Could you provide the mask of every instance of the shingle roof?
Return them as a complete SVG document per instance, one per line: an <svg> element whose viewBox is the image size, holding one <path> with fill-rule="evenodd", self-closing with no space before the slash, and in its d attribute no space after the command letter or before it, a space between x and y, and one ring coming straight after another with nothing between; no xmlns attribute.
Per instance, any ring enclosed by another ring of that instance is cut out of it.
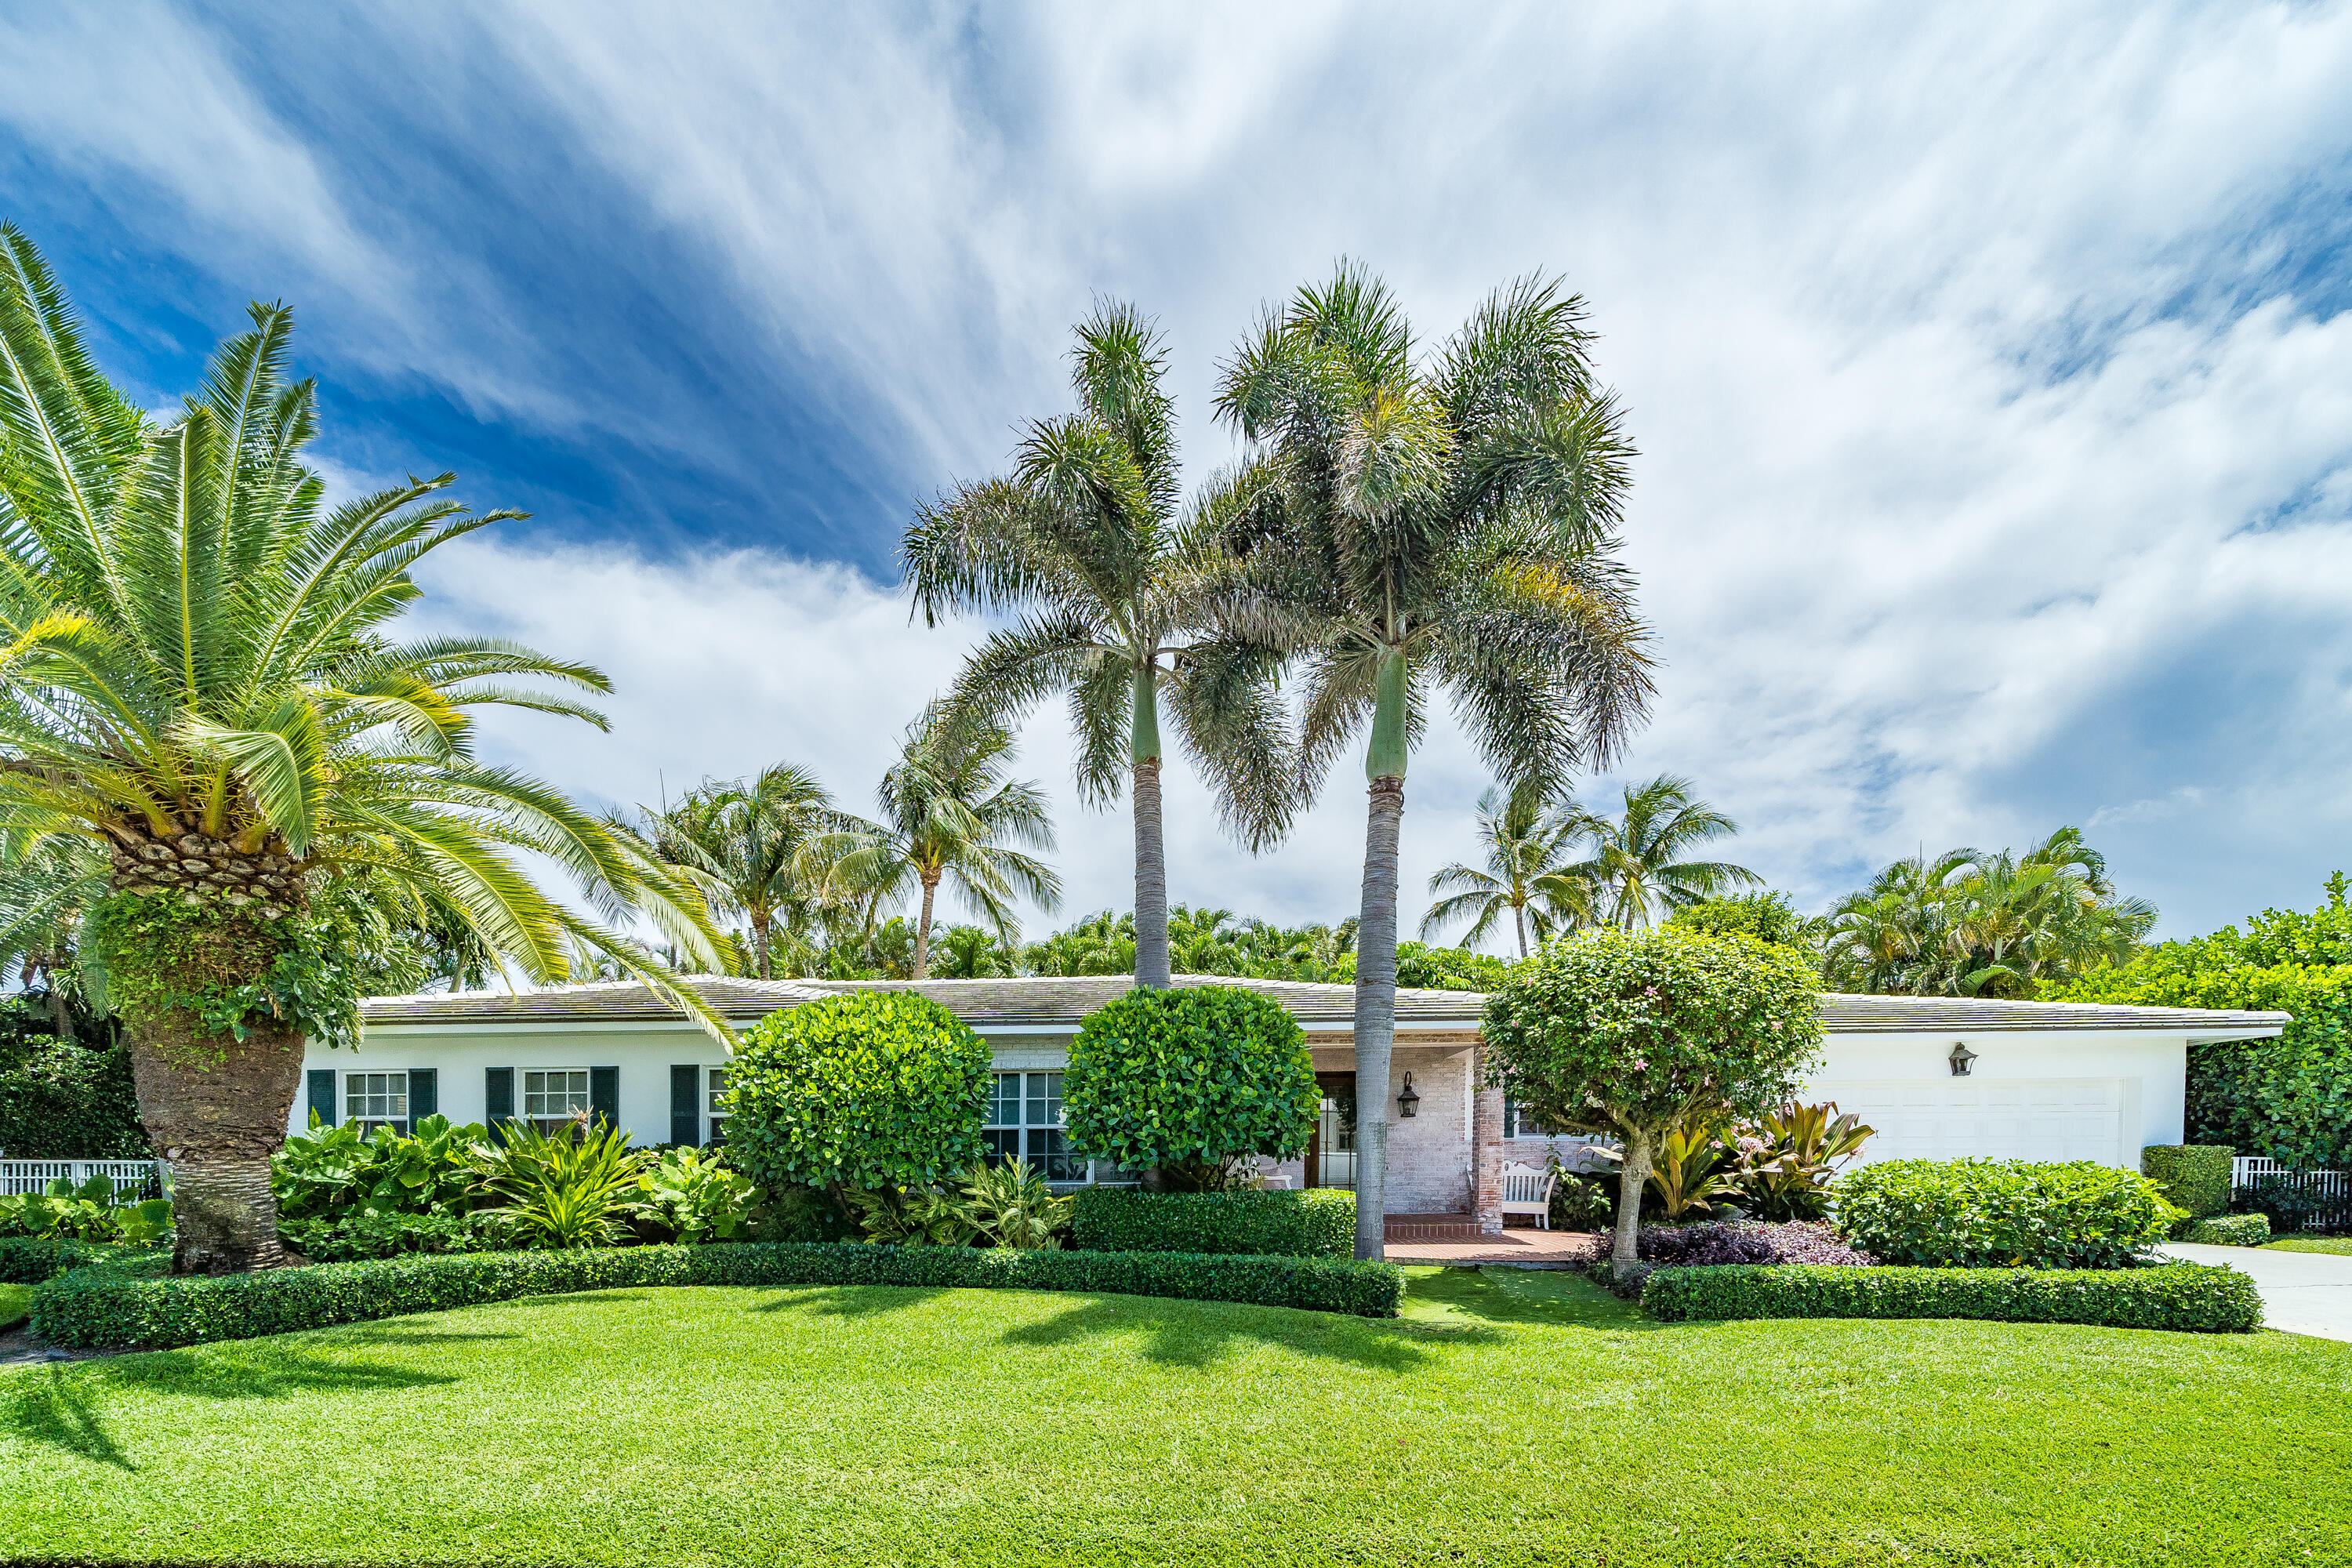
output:
<svg viewBox="0 0 2352 1568"><path fill-rule="evenodd" d="M2284 1013L1950 998L1823 994L1820 1007L1825 1027L1835 1033L1877 1032L2147 1029L2194 1035L2274 1033L2291 1020ZM690 982L722 1015L740 1024L803 1002L865 990L912 990L932 997L977 1026L1071 1026L1133 985L1123 976L913 981L763 981L703 976ZM633 981L518 992L479 991L369 999L362 1005L366 1022L379 1025L655 1022L679 1019L677 1011ZM1176 985L1237 984L1273 996L1307 1026L1346 1026L1353 1020L1354 991L1348 985L1181 974ZM1475 1020L1486 998L1475 993L1401 988L1397 994L1397 1023L1404 1028L1456 1026Z"/></svg>

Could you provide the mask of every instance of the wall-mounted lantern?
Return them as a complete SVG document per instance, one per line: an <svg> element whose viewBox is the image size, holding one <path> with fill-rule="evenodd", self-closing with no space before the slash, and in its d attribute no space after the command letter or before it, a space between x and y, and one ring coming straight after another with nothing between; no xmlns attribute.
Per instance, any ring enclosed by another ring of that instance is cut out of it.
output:
<svg viewBox="0 0 2352 1568"><path fill-rule="evenodd" d="M1971 1065L1977 1058L1977 1054L1970 1051L1964 1042L1956 1042L1948 1058L1953 1077L1969 1076Z"/></svg>
<svg viewBox="0 0 2352 1568"><path fill-rule="evenodd" d="M1409 1071L1404 1074L1403 1089L1397 1098L1400 1118L1412 1118L1416 1116L1420 1098L1412 1085L1412 1075Z"/></svg>

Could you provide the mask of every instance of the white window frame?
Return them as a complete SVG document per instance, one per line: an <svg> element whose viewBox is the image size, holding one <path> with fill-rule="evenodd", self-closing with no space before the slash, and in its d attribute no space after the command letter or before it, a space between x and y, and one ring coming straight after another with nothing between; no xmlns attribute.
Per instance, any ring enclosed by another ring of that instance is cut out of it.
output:
<svg viewBox="0 0 2352 1568"><path fill-rule="evenodd" d="M343 1074L344 1121L357 1121L362 1135L371 1135L379 1127L390 1127L399 1134L405 1136L412 1122L408 1106L408 1071L403 1069L392 1071L348 1071ZM355 1087L373 1079L383 1081L382 1089Z"/></svg>
<svg viewBox="0 0 2352 1568"><path fill-rule="evenodd" d="M544 1110L545 1088L539 1091L543 1105L540 1110L531 1110L530 1080L560 1074L578 1079L578 1110L592 1112L592 1080L589 1068L518 1068L522 1078L518 1095L519 1119L548 1135L574 1122L575 1113L570 1103L574 1096L568 1081L562 1092L567 1107L559 1114L550 1114Z"/></svg>
<svg viewBox="0 0 2352 1568"><path fill-rule="evenodd" d="M1066 1114L1061 1111L1055 1082L1065 1075L1062 1068L1000 1068L993 1070L982 1135L991 1145L988 1157L992 1162L1019 1158L1042 1173L1049 1171L1048 1134L1066 1133ZM1134 1185L1136 1177L1106 1160L1071 1161L1066 1147L1064 1170L1078 1173L1048 1179L1055 1190L1092 1184ZM1001 1114L1008 1103L1004 1092L1006 1079L1013 1079L1009 1122Z"/></svg>
<svg viewBox="0 0 2352 1568"><path fill-rule="evenodd" d="M708 1130L705 1144L715 1147L723 1143L725 1123L730 1113L721 1108L719 1101L725 1090L729 1068L723 1065L704 1068L704 1110Z"/></svg>

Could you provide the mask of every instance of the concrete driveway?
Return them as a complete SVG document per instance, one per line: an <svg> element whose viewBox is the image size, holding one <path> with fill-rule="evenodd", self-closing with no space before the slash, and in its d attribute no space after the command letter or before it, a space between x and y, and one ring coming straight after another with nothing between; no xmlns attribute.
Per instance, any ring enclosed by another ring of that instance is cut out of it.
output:
<svg viewBox="0 0 2352 1568"><path fill-rule="evenodd" d="M2204 1264L2225 1264L2252 1277L2263 1301L2264 1327L2316 1337L2352 1342L2352 1256L2178 1243L2160 1248L2168 1256Z"/></svg>

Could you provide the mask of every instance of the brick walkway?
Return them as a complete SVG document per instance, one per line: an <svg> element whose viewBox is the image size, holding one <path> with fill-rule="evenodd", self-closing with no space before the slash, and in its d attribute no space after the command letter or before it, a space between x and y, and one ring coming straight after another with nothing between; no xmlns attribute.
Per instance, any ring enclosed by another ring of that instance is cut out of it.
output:
<svg viewBox="0 0 2352 1568"><path fill-rule="evenodd" d="M1602 1238L1592 1233L1509 1227L1500 1235L1462 1240L1391 1242L1384 1248L1389 1260L1402 1264L1486 1265L1558 1268L1569 1267L1596 1255Z"/></svg>

